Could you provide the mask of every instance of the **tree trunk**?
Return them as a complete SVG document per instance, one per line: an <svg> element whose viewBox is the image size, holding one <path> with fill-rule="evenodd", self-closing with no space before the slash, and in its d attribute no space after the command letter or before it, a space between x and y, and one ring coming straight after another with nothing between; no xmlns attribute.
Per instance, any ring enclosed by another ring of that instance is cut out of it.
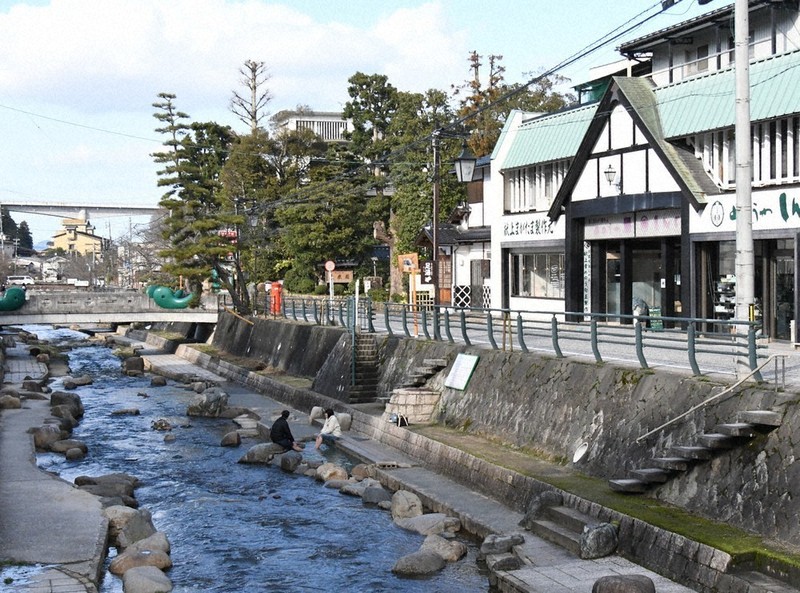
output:
<svg viewBox="0 0 800 593"><path fill-rule="evenodd" d="M387 231L382 221L377 221L373 223L374 237L379 241L389 247L389 272L390 296L396 294L404 294L403 285L403 272L397 265L396 240L392 233Z"/></svg>

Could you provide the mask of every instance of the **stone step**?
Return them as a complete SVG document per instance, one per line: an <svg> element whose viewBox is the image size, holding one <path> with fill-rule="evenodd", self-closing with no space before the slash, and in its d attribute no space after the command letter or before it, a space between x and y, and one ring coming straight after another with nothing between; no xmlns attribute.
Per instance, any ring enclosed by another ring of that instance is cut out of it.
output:
<svg viewBox="0 0 800 593"><path fill-rule="evenodd" d="M718 433L706 433L698 436L698 441L704 446L710 449L732 449L739 445L741 441L734 437Z"/></svg>
<svg viewBox="0 0 800 593"><path fill-rule="evenodd" d="M609 480L609 484L612 490L624 493L644 493L649 489L651 485L641 480L628 478L630 479L617 479Z"/></svg>
<svg viewBox="0 0 800 593"><path fill-rule="evenodd" d="M631 471L631 475L635 478L648 483L664 483L672 476L674 472L659 468L642 468Z"/></svg>
<svg viewBox="0 0 800 593"><path fill-rule="evenodd" d="M775 578L756 571L743 571L735 573L735 577L740 581L744 581L747 585L740 590L745 590L749 593L798 593L798 589L782 581Z"/></svg>
<svg viewBox="0 0 800 593"><path fill-rule="evenodd" d="M674 471L688 471L691 460L684 457L662 457L660 458L651 458L650 463L657 468Z"/></svg>
<svg viewBox="0 0 800 593"><path fill-rule="evenodd" d="M733 437L752 438L756 437L759 433L755 429L752 424L745 422L738 422L736 423L730 423L720 424L714 427L714 431L721 434Z"/></svg>
<svg viewBox="0 0 800 593"><path fill-rule="evenodd" d="M579 535L583 532L585 525L597 523L596 519L571 507L561 506L552 506L543 508L543 518L551 521Z"/></svg>
<svg viewBox="0 0 800 593"><path fill-rule="evenodd" d="M678 457L683 457L687 459L701 461L710 460L713 456L712 450L707 447L697 446L674 446L670 448L670 453Z"/></svg>
<svg viewBox="0 0 800 593"><path fill-rule="evenodd" d="M763 410L754 410L750 411L743 411L738 413L738 418L739 422L743 422L751 424L757 427L763 427L771 430L772 429L781 426L782 420L782 416L780 413Z"/></svg>
<svg viewBox="0 0 800 593"><path fill-rule="evenodd" d="M532 522L531 527L532 532L543 539L560 546L568 550L577 556L580 555L580 535L564 527L553 521L545 519L541 519Z"/></svg>

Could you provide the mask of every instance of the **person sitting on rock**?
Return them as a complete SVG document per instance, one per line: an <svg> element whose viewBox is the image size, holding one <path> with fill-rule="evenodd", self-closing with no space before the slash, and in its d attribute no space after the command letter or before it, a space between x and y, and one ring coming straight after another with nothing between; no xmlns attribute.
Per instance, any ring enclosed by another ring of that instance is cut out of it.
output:
<svg viewBox="0 0 800 593"><path fill-rule="evenodd" d="M317 435L315 448L318 450L323 442L330 445L334 443L341 435L341 429L340 424L332 409L329 408L325 410L326 420L319 434Z"/></svg>
<svg viewBox="0 0 800 593"><path fill-rule="evenodd" d="M283 447L286 451L290 450L301 451L303 447L294 439L287 420L290 414L289 410L283 410L280 417L274 422L270 431L270 437L273 442Z"/></svg>

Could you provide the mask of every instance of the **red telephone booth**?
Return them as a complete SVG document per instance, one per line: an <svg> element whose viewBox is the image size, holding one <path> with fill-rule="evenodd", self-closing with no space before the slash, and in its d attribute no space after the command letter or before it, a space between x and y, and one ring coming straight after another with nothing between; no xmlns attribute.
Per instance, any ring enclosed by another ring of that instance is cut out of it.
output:
<svg viewBox="0 0 800 593"><path fill-rule="evenodd" d="M277 316L281 314L282 286L281 282L272 282L270 292L270 312L273 316Z"/></svg>

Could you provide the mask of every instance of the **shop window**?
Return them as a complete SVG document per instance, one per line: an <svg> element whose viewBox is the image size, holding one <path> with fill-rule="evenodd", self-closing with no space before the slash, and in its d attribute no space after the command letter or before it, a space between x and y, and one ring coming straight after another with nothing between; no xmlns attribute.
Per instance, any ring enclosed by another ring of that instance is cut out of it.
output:
<svg viewBox="0 0 800 593"><path fill-rule="evenodd" d="M512 255L512 296L516 296L540 298L564 298L564 282L565 276L564 253L529 253Z"/></svg>

